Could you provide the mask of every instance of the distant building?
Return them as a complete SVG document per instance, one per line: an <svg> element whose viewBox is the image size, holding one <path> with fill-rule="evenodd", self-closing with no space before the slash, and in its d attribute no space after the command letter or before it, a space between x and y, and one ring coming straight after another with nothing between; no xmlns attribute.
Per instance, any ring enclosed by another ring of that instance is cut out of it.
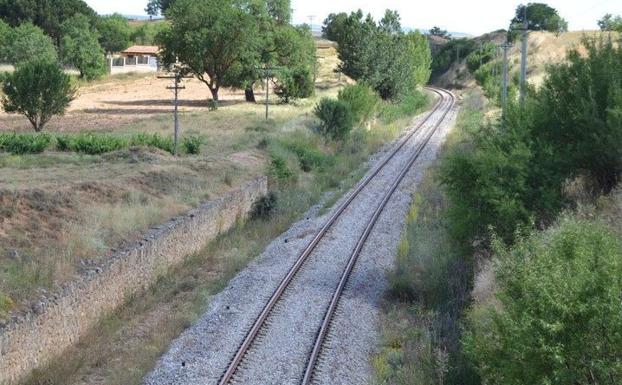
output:
<svg viewBox="0 0 622 385"><path fill-rule="evenodd" d="M120 53L108 56L110 71L112 75L116 74L137 72L140 73L157 73L159 66L158 53L161 49L157 46L146 46L136 45L128 48Z"/></svg>

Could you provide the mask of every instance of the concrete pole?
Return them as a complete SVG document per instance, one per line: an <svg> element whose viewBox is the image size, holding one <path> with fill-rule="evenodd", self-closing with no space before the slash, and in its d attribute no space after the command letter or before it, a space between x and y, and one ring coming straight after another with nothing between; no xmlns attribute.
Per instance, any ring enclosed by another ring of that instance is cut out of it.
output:
<svg viewBox="0 0 622 385"><path fill-rule="evenodd" d="M178 108L178 104L179 106L178 100L180 84L180 76L176 74L175 78L174 93L175 93L174 114L174 152L175 156L178 156L178 142L179 131Z"/></svg>
<svg viewBox="0 0 622 385"><path fill-rule="evenodd" d="M522 34L521 49L521 61L520 84L520 101L521 105L524 105L526 89L526 81L527 61L528 33L527 7L527 6L525 6L524 11L524 18Z"/></svg>
<svg viewBox="0 0 622 385"><path fill-rule="evenodd" d="M502 88L501 101L503 113L505 112L507 106L508 92L508 51L511 46L507 43L502 44L503 52L503 58L502 81Z"/></svg>
<svg viewBox="0 0 622 385"><path fill-rule="evenodd" d="M266 92L265 107L266 113L265 117L267 121L269 118L269 74L267 69L265 70L266 82Z"/></svg>

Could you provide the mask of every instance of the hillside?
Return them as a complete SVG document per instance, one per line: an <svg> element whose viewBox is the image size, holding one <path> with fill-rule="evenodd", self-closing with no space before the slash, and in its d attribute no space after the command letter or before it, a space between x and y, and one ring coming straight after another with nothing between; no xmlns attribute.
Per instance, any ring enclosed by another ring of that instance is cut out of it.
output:
<svg viewBox="0 0 622 385"><path fill-rule="evenodd" d="M530 33L528 49L528 81L536 86L542 83L547 65L563 61L566 55L567 50L574 47L581 49L581 40L585 37L607 38L612 33L596 31L575 31L559 34L538 31ZM475 79L467 68L466 60L462 55L459 63L453 62L449 70L437 78L436 82L440 87L469 88L476 85ZM510 79L520 71L520 41L516 41L509 52L509 60L511 71ZM474 38L475 45L490 43L501 45L505 40L505 32L494 32ZM497 52L498 60L502 60L502 50L500 47Z"/></svg>

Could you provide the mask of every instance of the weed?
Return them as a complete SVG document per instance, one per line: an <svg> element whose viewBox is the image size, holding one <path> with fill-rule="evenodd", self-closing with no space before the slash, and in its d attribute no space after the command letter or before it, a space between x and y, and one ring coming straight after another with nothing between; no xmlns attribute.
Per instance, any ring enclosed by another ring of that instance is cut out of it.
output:
<svg viewBox="0 0 622 385"><path fill-rule="evenodd" d="M195 155L200 153L200 148L203 143L203 139L199 136L191 136L189 137L185 137L182 142L182 145L186 153Z"/></svg>
<svg viewBox="0 0 622 385"><path fill-rule="evenodd" d="M251 211L250 218L254 220L259 219L268 219L274 212L277 206L277 196L272 190L266 196L262 197L254 203Z"/></svg>

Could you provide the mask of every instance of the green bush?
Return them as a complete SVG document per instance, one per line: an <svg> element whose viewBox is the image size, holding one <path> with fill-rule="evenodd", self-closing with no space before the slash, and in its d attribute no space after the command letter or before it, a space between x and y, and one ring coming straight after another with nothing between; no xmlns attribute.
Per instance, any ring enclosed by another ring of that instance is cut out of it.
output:
<svg viewBox="0 0 622 385"><path fill-rule="evenodd" d="M288 166L285 158L280 155L276 154L270 154L271 160L269 168L269 173L274 177L281 183L288 183L294 178L295 174Z"/></svg>
<svg viewBox="0 0 622 385"><path fill-rule="evenodd" d="M97 155L122 149L128 145L127 141L119 137L111 135L101 135L89 133L84 133L73 136L69 141L69 149L74 152L83 153L91 155Z"/></svg>
<svg viewBox="0 0 622 385"><path fill-rule="evenodd" d="M466 59L467 67L471 73L475 73L480 67L480 66L488 63L495 59L496 53L497 48L495 44L491 43L487 43L475 51L474 51L469 54Z"/></svg>
<svg viewBox="0 0 622 385"><path fill-rule="evenodd" d="M148 134L142 133L134 136L130 139L130 145L135 146L143 146L154 147L173 154L174 152L174 143L173 138L169 137L163 137L156 133L150 135Z"/></svg>
<svg viewBox="0 0 622 385"><path fill-rule="evenodd" d="M307 172L314 170L323 171L334 165L334 158L324 153L319 149L314 147L310 144L293 141L282 141L282 145L287 149L295 153L298 158L302 171Z"/></svg>
<svg viewBox="0 0 622 385"><path fill-rule="evenodd" d="M267 195L262 197L255 202L251 210L250 218L254 220L261 219L268 219L273 214L277 207L277 197L274 192L270 191Z"/></svg>
<svg viewBox="0 0 622 385"><path fill-rule="evenodd" d="M475 363L484 383L516 385L529 384L560 384L577 385L622 383L622 314L620 300L622 289L622 246L616 236L600 225L573 219L565 219L556 227L544 233L532 235L518 241L514 247L507 249L497 243L495 249L499 256L496 268L497 298L499 304L481 305L470 312L468 331L464 339L465 350Z"/></svg>
<svg viewBox="0 0 622 385"><path fill-rule="evenodd" d="M279 77L279 81L275 88L275 93L283 103L289 103L292 99L307 98L313 95L314 91L313 75L309 69L304 67L298 67L298 68L283 70Z"/></svg>
<svg viewBox="0 0 622 385"><path fill-rule="evenodd" d="M46 134L0 134L0 149L13 154L28 154L41 153L47 148L51 141L51 136Z"/></svg>
<svg viewBox="0 0 622 385"><path fill-rule="evenodd" d="M338 100L345 102L349 105L353 115L353 118L356 124L360 124L372 118L373 117L380 102L380 99L377 93L369 86L363 83L359 83L354 85L348 85L341 90L338 95Z"/></svg>
<svg viewBox="0 0 622 385"><path fill-rule="evenodd" d="M314 113L321 121L321 123L317 130L321 135L327 139L336 140L343 140L353 128L354 122L354 117L351 109L349 105L343 101L326 98L322 98L315 108Z"/></svg>
<svg viewBox="0 0 622 385"><path fill-rule="evenodd" d="M200 148L203 143L203 139L199 136L192 136L188 137L184 137L182 141L182 146L187 154L195 154L195 155L200 153Z"/></svg>

